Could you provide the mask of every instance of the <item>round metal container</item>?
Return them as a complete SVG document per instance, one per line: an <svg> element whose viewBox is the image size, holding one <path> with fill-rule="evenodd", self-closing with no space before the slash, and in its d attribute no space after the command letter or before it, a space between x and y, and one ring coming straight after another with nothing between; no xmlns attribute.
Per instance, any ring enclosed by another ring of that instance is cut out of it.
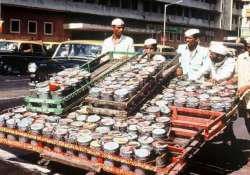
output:
<svg viewBox="0 0 250 175"><path fill-rule="evenodd" d="M81 121L82 122L86 121L87 117L87 115L78 115L76 118L77 121Z"/></svg>
<svg viewBox="0 0 250 175"><path fill-rule="evenodd" d="M98 127L95 129L95 132L100 133L102 135L104 135L110 132L110 127L102 126Z"/></svg>
<svg viewBox="0 0 250 175"><path fill-rule="evenodd" d="M151 136L153 128L151 127L153 126L141 126L143 127L139 127L138 130L140 134L140 135Z"/></svg>
<svg viewBox="0 0 250 175"><path fill-rule="evenodd" d="M224 112L225 110L225 105L222 103L215 103L211 105L211 110L213 111Z"/></svg>
<svg viewBox="0 0 250 175"><path fill-rule="evenodd" d="M170 118L168 117L163 116L161 117L156 118L156 122L161 123L162 123L166 126L169 126L170 124Z"/></svg>
<svg viewBox="0 0 250 175"><path fill-rule="evenodd" d="M129 123L125 122L116 121L114 125L114 129L119 130L117 131L125 132L127 129L128 124Z"/></svg>
<svg viewBox="0 0 250 175"><path fill-rule="evenodd" d="M100 140L94 140L90 142L90 148L97 149L97 150L101 150L101 144ZM102 163L103 162L103 158L92 156L91 157L91 161L94 162Z"/></svg>
<svg viewBox="0 0 250 175"><path fill-rule="evenodd" d="M83 126L84 122L78 121L74 121L70 123L70 126L74 127L78 127L79 128Z"/></svg>
<svg viewBox="0 0 250 175"><path fill-rule="evenodd" d="M184 98L176 98L174 102L174 105L178 107L184 107L186 104L186 99Z"/></svg>
<svg viewBox="0 0 250 175"><path fill-rule="evenodd" d="M26 120L20 120L17 124L18 129L22 131L27 131L29 127L30 123Z"/></svg>
<svg viewBox="0 0 250 175"><path fill-rule="evenodd" d="M119 148L119 144L115 142L106 142L108 143L104 143L103 148L104 151L110 153L116 153L117 152Z"/></svg>
<svg viewBox="0 0 250 175"><path fill-rule="evenodd" d="M186 107L191 108L198 108L199 104L199 99L194 97L188 97L186 103Z"/></svg>
<svg viewBox="0 0 250 175"><path fill-rule="evenodd" d="M127 143L129 142L127 141L129 141L127 137L123 136L118 136L120 137L115 137L113 138L113 142L115 142L119 144L119 145L123 145Z"/></svg>
<svg viewBox="0 0 250 175"><path fill-rule="evenodd" d="M30 129L31 133L39 135L40 133L41 135L42 130L44 127L44 125L40 123L33 123L30 127Z"/></svg>
<svg viewBox="0 0 250 175"><path fill-rule="evenodd" d="M8 119L6 122L7 127L10 128L16 128L16 120L14 119Z"/></svg>
<svg viewBox="0 0 250 175"><path fill-rule="evenodd" d="M0 115L0 127L4 127L5 125L5 116L4 115Z"/></svg>
<svg viewBox="0 0 250 175"><path fill-rule="evenodd" d="M112 128L115 122L115 120L111 118L105 118L101 119L101 125L106 126Z"/></svg>
<svg viewBox="0 0 250 175"><path fill-rule="evenodd" d="M132 158L133 156L133 152L135 148L133 146L125 145L123 146L121 146L120 151L120 156L128 158Z"/></svg>
<svg viewBox="0 0 250 175"><path fill-rule="evenodd" d="M92 139L91 135L85 134L81 134L77 136L77 143L82 146L88 146L92 140Z"/></svg>
<svg viewBox="0 0 250 175"><path fill-rule="evenodd" d="M119 90L114 91L114 100L117 101L121 101L122 102L127 100L129 95L129 91L127 89L123 88L121 89L117 89Z"/></svg>
<svg viewBox="0 0 250 175"><path fill-rule="evenodd" d="M156 122L157 123L152 124L152 128L155 129L161 129L165 128L165 124L164 123L160 123Z"/></svg>
<svg viewBox="0 0 250 175"><path fill-rule="evenodd" d="M153 142L152 145L154 149L155 153L159 154L164 153L167 151L168 144L164 141L160 140L157 140Z"/></svg>
<svg viewBox="0 0 250 175"><path fill-rule="evenodd" d="M101 92L100 96L102 100L113 101L113 97L114 93L113 89L103 89Z"/></svg>
<svg viewBox="0 0 250 175"><path fill-rule="evenodd" d="M77 141L78 133L76 132L70 132L72 133L68 133L67 136L66 134L64 138L66 142L71 143L76 143Z"/></svg>
<svg viewBox="0 0 250 175"><path fill-rule="evenodd" d="M94 98L99 98L101 94L102 90L102 88L94 87L92 87L89 91L89 95Z"/></svg>
<svg viewBox="0 0 250 175"><path fill-rule="evenodd" d="M128 132L137 134L138 130L138 125L132 124L128 126L127 130Z"/></svg>
<svg viewBox="0 0 250 175"><path fill-rule="evenodd" d="M148 136L143 136L139 137L138 141L139 141L141 145L147 145L151 144L154 140L152 137Z"/></svg>
<svg viewBox="0 0 250 175"><path fill-rule="evenodd" d="M58 123L60 118L59 116L49 116L46 118L47 122L54 123Z"/></svg>
<svg viewBox="0 0 250 175"><path fill-rule="evenodd" d="M65 135L68 133L68 129L63 128L59 127L57 127L54 131L53 136L55 139L60 140L64 140Z"/></svg>
<svg viewBox="0 0 250 175"><path fill-rule="evenodd" d="M161 129L157 128L159 129L155 129L152 131L152 135L154 139L161 138L167 137L166 136L166 130L165 129Z"/></svg>
<svg viewBox="0 0 250 175"><path fill-rule="evenodd" d="M52 137L52 132L53 134L54 127L50 126L47 126L43 128L42 131L43 136L50 137L48 138Z"/></svg>
<svg viewBox="0 0 250 175"><path fill-rule="evenodd" d="M155 115L156 117L160 117L161 116L160 109L158 106L149 106L146 110L147 113L151 113Z"/></svg>
<svg viewBox="0 0 250 175"><path fill-rule="evenodd" d="M134 151L135 159L140 161L145 162L149 159L150 155L150 151L147 149L142 148L138 149L135 149Z"/></svg>
<svg viewBox="0 0 250 175"><path fill-rule="evenodd" d="M86 121L90 123L98 123L100 121L101 117L97 115L92 115L88 116L88 117Z"/></svg>

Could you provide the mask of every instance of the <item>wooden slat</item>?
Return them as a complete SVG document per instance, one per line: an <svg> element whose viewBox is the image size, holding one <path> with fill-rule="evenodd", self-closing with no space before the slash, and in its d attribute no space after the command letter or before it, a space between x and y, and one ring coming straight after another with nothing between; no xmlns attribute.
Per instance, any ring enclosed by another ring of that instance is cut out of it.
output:
<svg viewBox="0 0 250 175"><path fill-rule="evenodd" d="M190 137L190 138L196 135L197 133L197 131L186 129L173 127L172 126L171 131L172 131L176 134L174 135L186 137Z"/></svg>
<svg viewBox="0 0 250 175"><path fill-rule="evenodd" d="M210 119L198 117L189 116L178 114L177 117L174 118L174 120L178 120L188 122L193 122L203 124L208 124L212 121Z"/></svg>
<svg viewBox="0 0 250 175"><path fill-rule="evenodd" d="M200 129L202 129L206 128L207 124L205 123L201 123L190 121L176 120L172 120L171 123L174 127L175 125L179 126L192 127Z"/></svg>

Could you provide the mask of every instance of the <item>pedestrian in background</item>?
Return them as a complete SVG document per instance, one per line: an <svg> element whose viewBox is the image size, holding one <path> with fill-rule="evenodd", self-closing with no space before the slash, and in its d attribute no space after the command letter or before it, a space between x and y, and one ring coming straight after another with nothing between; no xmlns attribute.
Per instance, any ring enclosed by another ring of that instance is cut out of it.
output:
<svg viewBox="0 0 250 175"><path fill-rule="evenodd" d="M154 53L157 52L157 42L156 40L152 38L149 38L145 40L144 44L144 48L143 52L146 53L147 53L148 57L153 60L164 61L165 61L165 57L159 54Z"/></svg>
<svg viewBox="0 0 250 175"><path fill-rule="evenodd" d="M177 70L176 72L177 76L182 75L188 76L187 77L187 79L195 81L204 81L204 77L208 72L209 67L211 63L208 57L208 50L204 47L200 46L199 41L200 43L199 35L200 37L200 30L198 29L190 29L185 32L185 40L186 44L182 44L178 46L177 53L178 54L180 54L179 60L180 66Z"/></svg>
<svg viewBox="0 0 250 175"><path fill-rule="evenodd" d="M117 19L112 20L111 24L112 28L112 32L113 32L112 36L111 36L104 40L104 42L102 46L102 51L101 53L103 54L110 51L119 52L134 52L134 42L132 38L128 36L123 35L125 25L123 20L119 18L115 18ZM118 58L124 55L120 54L114 54L114 58ZM108 57L106 57L101 60L104 61L108 59Z"/></svg>

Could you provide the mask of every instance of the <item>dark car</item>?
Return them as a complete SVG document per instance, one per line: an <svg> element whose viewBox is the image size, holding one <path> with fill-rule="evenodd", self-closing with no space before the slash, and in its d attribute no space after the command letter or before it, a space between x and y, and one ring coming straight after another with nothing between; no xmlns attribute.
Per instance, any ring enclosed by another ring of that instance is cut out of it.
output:
<svg viewBox="0 0 250 175"><path fill-rule="evenodd" d="M43 42L43 44L45 48L48 55L52 57L56 49L60 43L61 42Z"/></svg>
<svg viewBox="0 0 250 175"><path fill-rule="evenodd" d="M27 73L28 64L32 62L35 62L39 60L46 60L50 59L50 58L44 48L42 42L30 41L9 40L0 40L0 67L1 73L9 74L17 72L20 73Z"/></svg>
<svg viewBox="0 0 250 175"><path fill-rule="evenodd" d="M66 68L79 67L84 65L89 62L91 62L90 67L87 64L86 67L90 68L94 69L99 63L99 59L97 59L101 52L102 41L84 40L73 40L69 41L66 41L59 44L54 54L53 53L52 59L48 60L39 61L39 62L30 63L28 67L28 71L30 72L31 82L34 83L43 81L47 80L54 74L65 69Z"/></svg>

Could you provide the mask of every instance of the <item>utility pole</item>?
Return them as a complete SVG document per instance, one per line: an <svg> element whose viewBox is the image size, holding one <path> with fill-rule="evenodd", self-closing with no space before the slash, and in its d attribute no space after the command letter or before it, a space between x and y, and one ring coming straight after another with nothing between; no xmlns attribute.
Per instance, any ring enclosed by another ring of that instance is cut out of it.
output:
<svg viewBox="0 0 250 175"><path fill-rule="evenodd" d="M167 7L172 5L179 4L183 2L183 0L180 0L176 2L171 4L164 4L164 14L163 29L163 45L167 44L166 43L166 13Z"/></svg>

